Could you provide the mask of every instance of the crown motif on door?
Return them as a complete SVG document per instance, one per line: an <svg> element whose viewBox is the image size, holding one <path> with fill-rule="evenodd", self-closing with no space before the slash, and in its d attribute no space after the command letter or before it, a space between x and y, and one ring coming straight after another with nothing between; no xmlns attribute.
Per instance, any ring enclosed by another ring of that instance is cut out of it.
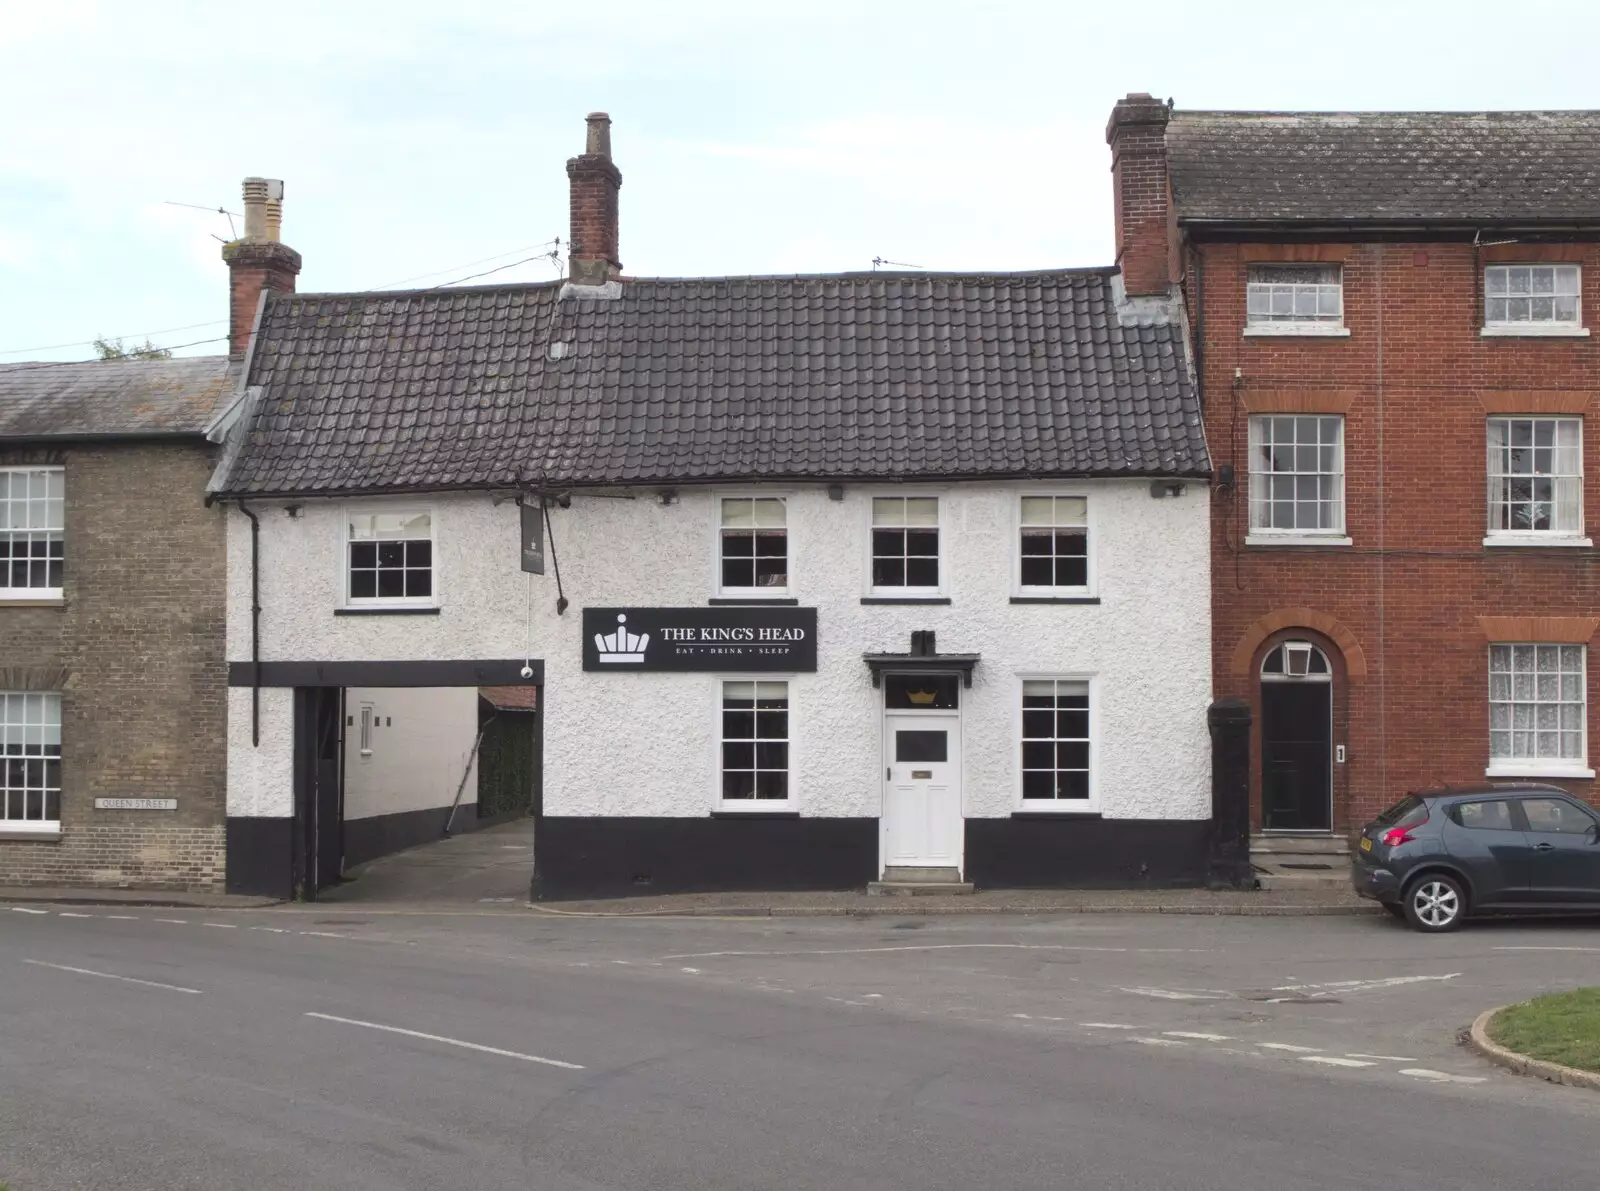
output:
<svg viewBox="0 0 1600 1191"><path fill-rule="evenodd" d="M619 628L611 634L594 634L598 657L600 663L643 663L650 638L649 634L632 634L625 629L626 614L619 612L617 619Z"/></svg>
<svg viewBox="0 0 1600 1191"><path fill-rule="evenodd" d="M907 691L907 698L910 703L917 705L930 705L934 703L937 697L937 691Z"/></svg>

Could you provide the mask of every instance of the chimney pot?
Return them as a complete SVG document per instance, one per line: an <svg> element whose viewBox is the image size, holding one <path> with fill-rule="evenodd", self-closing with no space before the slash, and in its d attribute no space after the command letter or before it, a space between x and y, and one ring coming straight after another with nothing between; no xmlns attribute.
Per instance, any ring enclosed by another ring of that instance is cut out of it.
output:
<svg viewBox="0 0 1600 1191"><path fill-rule="evenodd" d="M611 159L610 130L611 120L606 112L592 112L587 117L586 155L598 156Z"/></svg>

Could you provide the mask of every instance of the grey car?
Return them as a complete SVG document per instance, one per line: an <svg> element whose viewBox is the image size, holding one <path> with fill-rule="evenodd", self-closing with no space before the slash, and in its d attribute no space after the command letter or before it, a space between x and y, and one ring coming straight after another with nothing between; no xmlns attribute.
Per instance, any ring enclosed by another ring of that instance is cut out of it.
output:
<svg viewBox="0 0 1600 1191"><path fill-rule="evenodd" d="M1441 932L1457 929L1468 916L1495 913L1600 913L1600 815L1560 787L1523 784L1430 790L1405 796L1361 830L1352 852L1352 885L1360 896L1376 901L1420 931Z"/></svg>

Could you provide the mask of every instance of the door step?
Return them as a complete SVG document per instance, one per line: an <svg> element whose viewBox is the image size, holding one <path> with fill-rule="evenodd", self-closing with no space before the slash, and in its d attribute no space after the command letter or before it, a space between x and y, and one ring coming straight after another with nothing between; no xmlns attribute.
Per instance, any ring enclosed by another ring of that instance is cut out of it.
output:
<svg viewBox="0 0 1600 1191"><path fill-rule="evenodd" d="M882 880L869 883L867 890L869 895L888 896L965 895L974 893L973 883L962 881L959 869L952 867L888 867L884 871Z"/></svg>
<svg viewBox="0 0 1600 1191"><path fill-rule="evenodd" d="M1319 834L1313 835L1259 834L1252 837L1250 848L1251 861L1256 871L1259 885L1264 890L1342 888L1350 885L1348 843L1342 835Z"/></svg>

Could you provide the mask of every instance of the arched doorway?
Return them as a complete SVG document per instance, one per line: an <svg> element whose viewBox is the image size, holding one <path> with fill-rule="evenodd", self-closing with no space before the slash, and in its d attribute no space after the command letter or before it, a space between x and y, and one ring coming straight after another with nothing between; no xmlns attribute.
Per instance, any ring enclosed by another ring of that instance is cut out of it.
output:
<svg viewBox="0 0 1600 1191"><path fill-rule="evenodd" d="M1260 672L1262 791L1262 827L1269 831L1329 831L1332 826L1332 669L1324 652L1309 641L1291 639L1281 642L1264 656Z"/></svg>

